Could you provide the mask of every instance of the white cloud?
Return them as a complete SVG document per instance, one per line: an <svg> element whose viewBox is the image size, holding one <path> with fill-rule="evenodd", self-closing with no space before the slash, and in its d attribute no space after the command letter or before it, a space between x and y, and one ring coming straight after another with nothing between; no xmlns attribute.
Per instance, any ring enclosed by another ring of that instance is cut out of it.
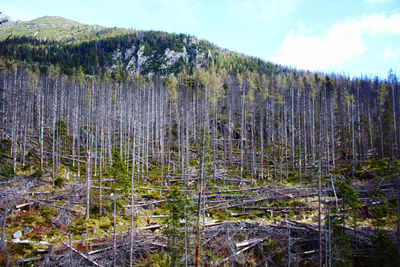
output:
<svg viewBox="0 0 400 267"><path fill-rule="evenodd" d="M252 21L256 20L259 21L266 21L274 19L278 17L284 16L289 14L293 12L297 5L301 0L284 0L286 1L278 0L238 0L240 1L233 0L229 0L229 8L233 15L243 20Z"/></svg>
<svg viewBox="0 0 400 267"><path fill-rule="evenodd" d="M394 48L390 46L388 47L386 47L385 52L383 54L383 59L387 60L388 59L396 59L400 58L400 47Z"/></svg>
<svg viewBox="0 0 400 267"><path fill-rule="evenodd" d="M300 34L302 35L311 34L313 33L313 29L311 28L306 27L302 21L298 21L300 22L297 22L297 26L299 33Z"/></svg>
<svg viewBox="0 0 400 267"><path fill-rule="evenodd" d="M299 34L292 30L288 34L275 55L270 57L270 60L282 64L310 70L323 70L339 66L365 53L368 49L365 39L367 37L374 37L378 34L384 33L395 35L400 35L400 14L388 16L376 15L365 16L358 20L347 20L341 23L333 24L324 36L310 36Z"/></svg>

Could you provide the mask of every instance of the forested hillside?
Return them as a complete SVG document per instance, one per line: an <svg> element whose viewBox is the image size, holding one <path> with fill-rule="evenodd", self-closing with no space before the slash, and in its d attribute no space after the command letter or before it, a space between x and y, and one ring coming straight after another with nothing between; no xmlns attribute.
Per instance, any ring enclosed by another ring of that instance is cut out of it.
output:
<svg viewBox="0 0 400 267"><path fill-rule="evenodd" d="M116 28L106 28L81 24L58 17L44 17L39 19L18 24L12 27L6 27L0 31L0 53L5 59L23 61L30 65L47 66L51 64L58 65L62 73L71 75L77 70L81 68L85 74L93 75L110 71L117 73L124 77L135 73L164 76L185 71L192 73L196 67L206 67L212 64L219 70L225 69L237 72L255 71L272 73L281 71L281 67L271 63L267 63L257 58L252 58L236 53L221 49L210 43L185 34L173 34L151 31L139 31Z"/></svg>
<svg viewBox="0 0 400 267"><path fill-rule="evenodd" d="M129 264L161 266L214 266L235 264L239 266L398 266L400 195L398 175L400 170L399 83L395 74L390 71L387 79L355 78L294 70L225 50L191 36L154 32L142 32L66 23L62 18L46 17L39 24L36 20L1 29L0 56L0 128L1 132L0 201L2 231L0 260L5 264L96 265L130 266ZM25 31L29 25L48 25L55 29L37 34ZM57 38L65 27L70 32Z"/></svg>

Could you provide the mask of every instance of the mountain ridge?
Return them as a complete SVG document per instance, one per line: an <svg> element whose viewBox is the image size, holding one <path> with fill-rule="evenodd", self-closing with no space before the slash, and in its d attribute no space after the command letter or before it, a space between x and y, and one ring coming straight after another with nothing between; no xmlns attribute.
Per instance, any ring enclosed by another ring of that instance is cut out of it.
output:
<svg viewBox="0 0 400 267"><path fill-rule="evenodd" d="M159 74L163 76L185 70L189 71L197 67L206 67L211 64L218 65L222 68L242 72L248 69L252 71L258 70L270 72L283 67L276 64L218 47L205 40L198 40L195 36L184 34L169 33L158 31L140 31L115 27L109 28L96 25L86 25L62 17L52 16L46 16L9 27L0 30L1 49L0 54L6 58L13 59L45 65L53 64L60 65L63 71L70 74L82 65L86 74L94 74L108 70L113 71L121 69L129 74L137 72L150 75Z"/></svg>

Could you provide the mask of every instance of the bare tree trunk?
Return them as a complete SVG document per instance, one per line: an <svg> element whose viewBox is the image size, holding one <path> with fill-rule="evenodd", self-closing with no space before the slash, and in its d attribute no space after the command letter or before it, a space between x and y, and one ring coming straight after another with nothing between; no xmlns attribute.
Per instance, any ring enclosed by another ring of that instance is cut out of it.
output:
<svg viewBox="0 0 400 267"><path fill-rule="evenodd" d="M241 111L242 109L241 120L241 134L240 147L241 151L240 158L241 163L240 172L240 178L243 179L244 160L244 150L245 150L244 146L245 136L246 128L245 130L246 125L245 110L245 91L243 87L242 100L242 106Z"/></svg>
<svg viewBox="0 0 400 267"><path fill-rule="evenodd" d="M4 251L6 249L5 240L5 234L6 224L7 216L10 211L9 209L5 209L3 213L2 218L1 226L2 228L0 242L0 249Z"/></svg>
<svg viewBox="0 0 400 267"><path fill-rule="evenodd" d="M39 97L39 117L40 115L39 121L39 125L40 131L39 136L39 140L40 158L40 169L43 170L43 166L44 160L43 156L44 152L43 146L44 128L44 98L43 94L40 94Z"/></svg>
<svg viewBox="0 0 400 267"><path fill-rule="evenodd" d="M260 137L259 135L260 141L260 178L263 179L264 179L264 130L263 126L264 114L263 109L261 109L260 114Z"/></svg>
<svg viewBox="0 0 400 267"><path fill-rule="evenodd" d="M117 196L116 183L116 177L114 177L114 190L113 207L113 248L113 267L117 266L116 265L116 200Z"/></svg>
<svg viewBox="0 0 400 267"><path fill-rule="evenodd" d="M213 182L216 183L216 156L217 151L216 141L217 143L216 136L216 130L217 124L216 119L217 121L216 107L216 103L213 107L213 130L212 134L213 152Z"/></svg>
<svg viewBox="0 0 400 267"><path fill-rule="evenodd" d="M397 236L398 252L398 263L400 263L400 183L398 180L397 182L397 189L396 187L397 195L397 234L396 232Z"/></svg>
<svg viewBox="0 0 400 267"><path fill-rule="evenodd" d="M318 195L318 223L319 243L319 266L322 267L322 240L321 221L321 172L319 172L318 179L318 188L319 186Z"/></svg>
<svg viewBox="0 0 400 267"><path fill-rule="evenodd" d="M203 123L202 138L202 150L201 163L201 167L199 181L198 197L197 210L197 221L196 226L197 234L196 239L195 266L197 267L199 266L200 248L200 221L201 203L203 187L204 168L205 152L205 122Z"/></svg>
<svg viewBox="0 0 400 267"><path fill-rule="evenodd" d="M393 118L393 123L394 141L394 157L397 157L398 153L398 141L397 134L398 136L397 129L397 125L396 110L396 106L395 89L396 89L395 84L394 85L392 80L391 90L392 92L392 100Z"/></svg>
<svg viewBox="0 0 400 267"><path fill-rule="evenodd" d="M355 168L356 164L356 160L355 143L355 133L354 116L353 112L354 106L353 108L354 103L353 96L351 99L351 121L352 139L352 177L354 177Z"/></svg>
<svg viewBox="0 0 400 267"><path fill-rule="evenodd" d="M255 165L256 165L255 150L255 118L254 103L253 103L252 107L252 111L251 128L251 153L252 157L251 162L251 182L254 183L254 178L256 170Z"/></svg>
<svg viewBox="0 0 400 267"><path fill-rule="evenodd" d="M56 133L57 107L58 101L57 95L58 91L57 84L57 78L55 82L56 83L53 94L54 95L53 99L52 114L53 118L52 116L52 173L53 183L54 185L55 176L56 160L55 156L56 150L56 142L55 144L56 138Z"/></svg>
<svg viewBox="0 0 400 267"><path fill-rule="evenodd" d="M133 134L132 155L132 164L131 183L131 208L130 227L130 266L133 266L133 232L134 212L134 180L135 170L136 150L136 130L135 121L133 118L133 124L134 130Z"/></svg>
<svg viewBox="0 0 400 267"><path fill-rule="evenodd" d="M290 125L291 131L291 152L292 154L291 159L292 169L295 169L295 138L294 119L294 92L293 88L290 88L291 98L291 127Z"/></svg>
<svg viewBox="0 0 400 267"><path fill-rule="evenodd" d="M333 100L334 102L334 98L332 95L331 99L330 104L331 113L330 111L331 117L331 131L332 149L332 166L334 170L336 167L336 158L335 160L336 155L335 150L335 146L334 123L334 107Z"/></svg>
<svg viewBox="0 0 400 267"><path fill-rule="evenodd" d="M88 157L86 167L86 211L85 220L89 220L90 214L90 198L91 176L91 153L89 149L88 153Z"/></svg>
<svg viewBox="0 0 400 267"><path fill-rule="evenodd" d="M168 108L169 110L169 115L168 132L168 145L167 149L168 153L168 162L166 179L166 183L168 186L169 182L170 175L171 161L171 152L172 134L172 113L171 109L172 103L171 101Z"/></svg>
<svg viewBox="0 0 400 267"><path fill-rule="evenodd" d="M319 132L318 149L319 159L318 180L318 233L319 237L318 241L319 247L319 266L322 267L322 241L321 220L321 185L322 165L322 135L322 117L321 110L322 98L322 94L320 94L320 98L319 123Z"/></svg>
<svg viewBox="0 0 400 267"><path fill-rule="evenodd" d="M102 215L102 177L103 171L102 173L103 159L104 141L104 134L103 129L101 126L100 141L100 150L99 169L99 214Z"/></svg>
<svg viewBox="0 0 400 267"><path fill-rule="evenodd" d="M68 236L69 248L70 246L69 252L70 266L72 266L72 239L71 222L71 211L69 210L68 213ZM69 208L70 210L72 207L71 197L69 196Z"/></svg>
<svg viewBox="0 0 400 267"><path fill-rule="evenodd" d="M288 262L287 266L290 267L291 265L291 226L292 225L288 224L289 228L288 226Z"/></svg>

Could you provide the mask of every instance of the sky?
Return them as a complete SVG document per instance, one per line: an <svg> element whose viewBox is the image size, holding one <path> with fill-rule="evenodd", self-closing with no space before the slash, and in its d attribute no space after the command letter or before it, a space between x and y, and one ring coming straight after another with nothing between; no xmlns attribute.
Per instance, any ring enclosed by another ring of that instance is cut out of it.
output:
<svg viewBox="0 0 400 267"><path fill-rule="evenodd" d="M390 68L398 75L400 71L400 0L191 0L70 0L66 1L56 0L0 0L0 11L16 19L27 21L47 15L60 16L87 24L98 24L104 26L130 28L138 30L157 30L176 33L186 33L211 42L220 47L295 68L356 77L365 76L386 78Z"/></svg>

